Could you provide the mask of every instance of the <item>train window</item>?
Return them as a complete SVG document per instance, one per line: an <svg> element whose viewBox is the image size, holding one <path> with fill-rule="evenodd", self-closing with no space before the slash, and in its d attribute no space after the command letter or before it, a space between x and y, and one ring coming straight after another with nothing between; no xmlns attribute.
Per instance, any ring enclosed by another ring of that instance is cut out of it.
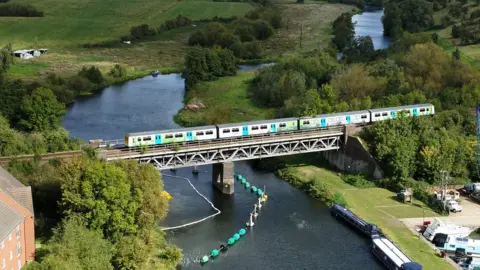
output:
<svg viewBox="0 0 480 270"><path fill-rule="evenodd" d="M165 138L168 139L169 139L173 138L173 135L169 134L170 135L165 135Z"/></svg>
<svg viewBox="0 0 480 270"><path fill-rule="evenodd" d="M202 131L198 132L196 132L196 135L199 136L203 136L204 134L204 132Z"/></svg>
<svg viewBox="0 0 480 270"><path fill-rule="evenodd" d="M233 127L232 132L239 132L239 128L234 128Z"/></svg>
<svg viewBox="0 0 480 270"><path fill-rule="evenodd" d="M258 130L259 129L258 126L252 126L251 129L254 130Z"/></svg>
<svg viewBox="0 0 480 270"><path fill-rule="evenodd" d="M150 141L151 139L151 137L143 137L143 141Z"/></svg>
<svg viewBox="0 0 480 270"><path fill-rule="evenodd" d="M263 129L267 129L268 128L267 125L263 125L259 128Z"/></svg>
<svg viewBox="0 0 480 270"><path fill-rule="evenodd" d="M223 129L223 133L230 133L230 129Z"/></svg>
<svg viewBox="0 0 480 270"><path fill-rule="evenodd" d="M375 116L376 117L380 117L380 113L376 113Z"/></svg>
<svg viewBox="0 0 480 270"><path fill-rule="evenodd" d="M286 127L286 124L285 123L281 123L280 122L279 127Z"/></svg>
<svg viewBox="0 0 480 270"><path fill-rule="evenodd" d="M306 125L310 124L310 122L308 121L303 121L303 124Z"/></svg>
<svg viewBox="0 0 480 270"><path fill-rule="evenodd" d="M183 137L183 134L181 133L177 133L176 135L175 133L175 138L179 138Z"/></svg>
<svg viewBox="0 0 480 270"><path fill-rule="evenodd" d="M428 111L430 111L430 108L425 109Z"/></svg>
<svg viewBox="0 0 480 270"><path fill-rule="evenodd" d="M367 117L367 115L363 115L362 114L361 119L366 119Z"/></svg>
<svg viewBox="0 0 480 270"><path fill-rule="evenodd" d="M206 135L211 135L214 133L212 132L214 131L210 130L206 132Z"/></svg>
<svg viewBox="0 0 480 270"><path fill-rule="evenodd" d="M383 115L381 116L387 116L389 114L385 112L381 114Z"/></svg>
<svg viewBox="0 0 480 270"><path fill-rule="evenodd" d="M421 112L425 112L425 108L421 108L420 111Z"/></svg>

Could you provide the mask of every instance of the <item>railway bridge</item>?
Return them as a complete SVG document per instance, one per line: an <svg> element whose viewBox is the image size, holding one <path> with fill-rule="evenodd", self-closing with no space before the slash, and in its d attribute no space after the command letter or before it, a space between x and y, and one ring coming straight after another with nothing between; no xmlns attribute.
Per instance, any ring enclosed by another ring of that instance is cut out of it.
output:
<svg viewBox="0 0 480 270"><path fill-rule="evenodd" d="M342 142L346 142L350 126L338 126L326 129L304 130L258 136L247 136L243 137L192 142L180 144L158 145L141 148L105 148L101 150L99 156L107 161L124 160L137 160L143 163L153 163L159 170L213 164L212 180L214 185L225 194L232 194L234 190L233 180L234 161L238 161L297 154L333 150L339 150Z"/></svg>

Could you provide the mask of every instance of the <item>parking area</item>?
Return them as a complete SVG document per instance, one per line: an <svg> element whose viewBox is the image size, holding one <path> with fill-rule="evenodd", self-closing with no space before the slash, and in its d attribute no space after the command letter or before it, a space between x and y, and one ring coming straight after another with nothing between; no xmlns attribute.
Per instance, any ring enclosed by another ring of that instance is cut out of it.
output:
<svg viewBox="0 0 480 270"><path fill-rule="evenodd" d="M455 224L460 225L472 227L480 227L480 204L477 203L469 198L465 197L461 197L461 205L463 209L462 212L452 213L448 216L442 217L437 215L436 217L442 220L448 221ZM422 225L424 219L423 218L406 218L401 220L407 227L412 228L416 228L416 226ZM425 220L431 220L436 216L429 216L424 218Z"/></svg>

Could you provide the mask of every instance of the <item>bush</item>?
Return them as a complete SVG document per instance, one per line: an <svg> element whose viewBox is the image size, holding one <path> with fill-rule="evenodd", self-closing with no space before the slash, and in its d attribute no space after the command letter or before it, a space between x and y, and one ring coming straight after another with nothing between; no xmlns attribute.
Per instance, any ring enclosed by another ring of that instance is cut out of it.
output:
<svg viewBox="0 0 480 270"><path fill-rule="evenodd" d="M470 18L471 19L475 19L480 17L480 9L476 9L478 10L475 10L471 13Z"/></svg>
<svg viewBox="0 0 480 270"><path fill-rule="evenodd" d="M44 12L38 9L31 5L26 4L14 3L8 3L0 5L0 17L42 17L44 16Z"/></svg>
<svg viewBox="0 0 480 270"><path fill-rule="evenodd" d="M132 27L130 31L130 34L131 40L140 40L145 39L152 36L156 35L156 30L152 28L150 28L148 24L143 24L141 25Z"/></svg>
<svg viewBox="0 0 480 270"><path fill-rule="evenodd" d="M376 186L375 183L371 182L372 181L367 180L365 176L360 174L346 174L348 175L344 175L343 180L347 183L358 188L372 188Z"/></svg>
<svg viewBox="0 0 480 270"><path fill-rule="evenodd" d="M268 22L261 20L254 22L253 26L253 31L254 35L257 40L264 40L269 38L269 37L273 35L274 31L273 29Z"/></svg>
<svg viewBox="0 0 480 270"><path fill-rule="evenodd" d="M118 64L117 64L110 70L109 75L116 78L125 78L127 74L127 73L126 69L122 66Z"/></svg>
<svg viewBox="0 0 480 270"><path fill-rule="evenodd" d="M95 84L102 84L104 80L103 76L98 68L94 66L92 66L89 68L83 67L82 70L77 74L80 76L86 78Z"/></svg>
<svg viewBox="0 0 480 270"><path fill-rule="evenodd" d="M159 32L166 31L177 28L186 26L191 24L193 22L187 17L185 17L181 15L178 15L176 19L168 20L165 21L160 27L158 31Z"/></svg>

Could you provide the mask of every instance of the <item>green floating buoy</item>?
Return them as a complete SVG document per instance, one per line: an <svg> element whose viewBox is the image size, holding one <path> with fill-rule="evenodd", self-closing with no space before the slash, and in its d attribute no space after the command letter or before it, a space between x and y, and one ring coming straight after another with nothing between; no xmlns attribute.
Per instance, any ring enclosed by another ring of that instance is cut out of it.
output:
<svg viewBox="0 0 480 270"><path fill-rule="evenodd" d="M244 180L243 178L241 181L242 184L245 184L246 182L245 178Z"/></svg>
<svg viewBox="0 0 480 270"><path fill-rule="evenodd" d="M235 240L236 241L240 239L240 236L237 232L236 235L235 233L233 237Z"/></svg>
<svg viewBox="0 0 480 270"><path fill-rule="evenodd" d="M245 188L249 188L250 187L250 183L246 182L245 184Z"/></svg>
<svg viewBox="0 0 480 270"><path fill-rule="evenodd" d="M253 186L252 185L251 191L255 193L256 191L257 193L257 187Z"/></svg>
<svg viewBox="0 0 480 270"><path fill-rule="evenodd" d="M213 249L211 252L211 257L215 257L218 256L219 252L217 249Z"/></svg>
<svg viewBox="0 0 480 270"><path fill-rule="evenodd" d="M233 245L235 243L235 239L233 238L229 238L227 242L229 246L230 245Z"/></svg>
<svg viewBox="0 0 480 270"><path fill-rule="evenodd" d="M202 263L207 263L209 260L208 255L207 257L206 255L202 257L201 260Z"/></svg>
<svg viewBox="0 0 480 270"><path fill-rule="evenodd" d="M242 228L242 229L239 230L239 235L242 236L246 234L246 230Z"/></svg>
<svg viewBox="0 0 480 270"><path fill-rule="evenodd" d="M258 188L257 193L260 197L263 193L264 192L260 189L259 190Z"/></svg>

